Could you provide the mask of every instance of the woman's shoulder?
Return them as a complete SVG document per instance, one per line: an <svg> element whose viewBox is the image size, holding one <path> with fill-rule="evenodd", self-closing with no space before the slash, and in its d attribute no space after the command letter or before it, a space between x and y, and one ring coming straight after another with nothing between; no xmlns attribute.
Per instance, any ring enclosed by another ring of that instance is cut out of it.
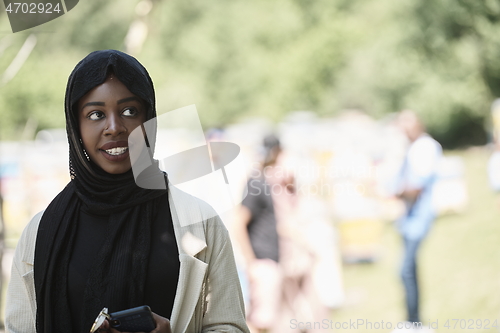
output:
<svg viewBox="0 0 500 333"><path fill-rule="evenodd" d="M26 226L18 242L16 249L16 255L17 259L21 261L32 265L34 261L34 256L36 239L39 225L44 211L41 211L33 217L29 223Z"/></svg>
<svg viewBox="0 0 500 333"><path fill-rule="evenodd" d="M177 229L176 237L180 237L182 246L180 247L193 248L190 250L185 250L186 253L194 254L206 246L210 249L216 248L225 244L229 236L227 230L219 216L214 208L204 201L185 192L171 185L169 189L171 196L170 206L174 225L174 229Z"/></svg>
<svg viewBox="0 0 500 333"><path fill-rule="evenodd" d="M175 211L179 219L180 225L184 227L185 226L195 224L201 222L206 222L218 216L218 215L214 208L205 201L186 192L185 192L174 186L169 186L171 210Z"/></svg>

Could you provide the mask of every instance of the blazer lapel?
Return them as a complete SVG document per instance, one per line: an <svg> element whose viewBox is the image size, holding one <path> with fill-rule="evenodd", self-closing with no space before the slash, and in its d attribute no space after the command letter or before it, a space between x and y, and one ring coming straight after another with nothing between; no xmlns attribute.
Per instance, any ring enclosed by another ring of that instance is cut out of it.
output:
<svg viewBox="0 0 500 333"><path fill-rule="evenodd" d="M194 314L194 312L200 296L207 264L198 259L188 255L181 254L179 255L180 263L180 271L178 284L171 319L172 333L185 332Z"/></svg>
<svg viewBox="0 0 500 333"><path fill-rule="evenodd" d="M179 254L180 267L179 278L171 318L171 324L172 332L177 333L185 332L193 317L194 312L200 296L206 271L208 265L204 262L196 257L200 252L206 248L205 234L202 222L203 220L201 212L197 206L194 198L169 184L169 200L175 235L177 242ZM192 223L192 221L200 221L200 223Z"/></svg>

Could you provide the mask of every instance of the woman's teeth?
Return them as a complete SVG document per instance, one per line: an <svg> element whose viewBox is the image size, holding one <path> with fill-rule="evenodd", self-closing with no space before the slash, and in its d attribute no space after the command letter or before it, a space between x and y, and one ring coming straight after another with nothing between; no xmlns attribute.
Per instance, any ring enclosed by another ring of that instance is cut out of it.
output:
<svg viewBox="0 0 500 333"><path fill-rule="evenodd" d="M128 150L128 147L115 147L117 148L113 148L105 150L108 154L113 155L120 155L124 153Z"/></svg>

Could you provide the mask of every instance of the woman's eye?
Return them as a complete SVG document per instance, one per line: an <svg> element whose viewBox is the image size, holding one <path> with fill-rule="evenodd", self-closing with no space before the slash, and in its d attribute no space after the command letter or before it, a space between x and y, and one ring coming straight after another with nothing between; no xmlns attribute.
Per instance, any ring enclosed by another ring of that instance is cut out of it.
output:
<svg viewBox="0 0 500 333"><path fill-rule="evenodd" d="M102 112L98 111L94 111L92 112L88 115L88 118L91 120L98 120L103 118L104 116L104 114Z"/></svg>
<svg viewBox="0 0 500 333"><path fill-rule="evenodd" d="M134 108L129 108L125 109L122 113L124 116L134 116L138 114L138 111Z"/></svg>

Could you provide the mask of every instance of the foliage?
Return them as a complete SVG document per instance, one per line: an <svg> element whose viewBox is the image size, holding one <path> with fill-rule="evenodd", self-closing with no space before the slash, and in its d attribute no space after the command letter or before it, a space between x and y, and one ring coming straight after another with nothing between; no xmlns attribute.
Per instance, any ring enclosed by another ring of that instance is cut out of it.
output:
<svg viewBox="0 0 500 333"><path fill-rule="evenodd" d="M145 19L149 29L148 36L138 57L150 71L157 87L159 110L165 111L195 103L206 126L222 125L249 116L266 116L276 121L292 110L311 110L325 116L335 115L345 109L358 108L376 117L405 108L412 108L419 112L433 134L447 147L486 143L485 125L489 115L489 106L494 97L500 96L500 38L497 33L500 23L500 7L497 1L451 0L438 1L426 0L358 0L310 1L300 0L252 1L153 0L153 9ZM0 138L14 137L29 117L37 119L40 128L62 126L62 100L66 78L75 63L91 50L109 48L125 49L124 40L131 23L139 18L134 9L139 0L89 1L81 1L75 9L58 19L24 33L10 34L5 13L0 14L0 38L11 38L13 42L0 57L0 74L5 70L29 33L35 33L38 39L34 52L14 79L0 89L0 105L3 117L0 123Z"/></svg>

